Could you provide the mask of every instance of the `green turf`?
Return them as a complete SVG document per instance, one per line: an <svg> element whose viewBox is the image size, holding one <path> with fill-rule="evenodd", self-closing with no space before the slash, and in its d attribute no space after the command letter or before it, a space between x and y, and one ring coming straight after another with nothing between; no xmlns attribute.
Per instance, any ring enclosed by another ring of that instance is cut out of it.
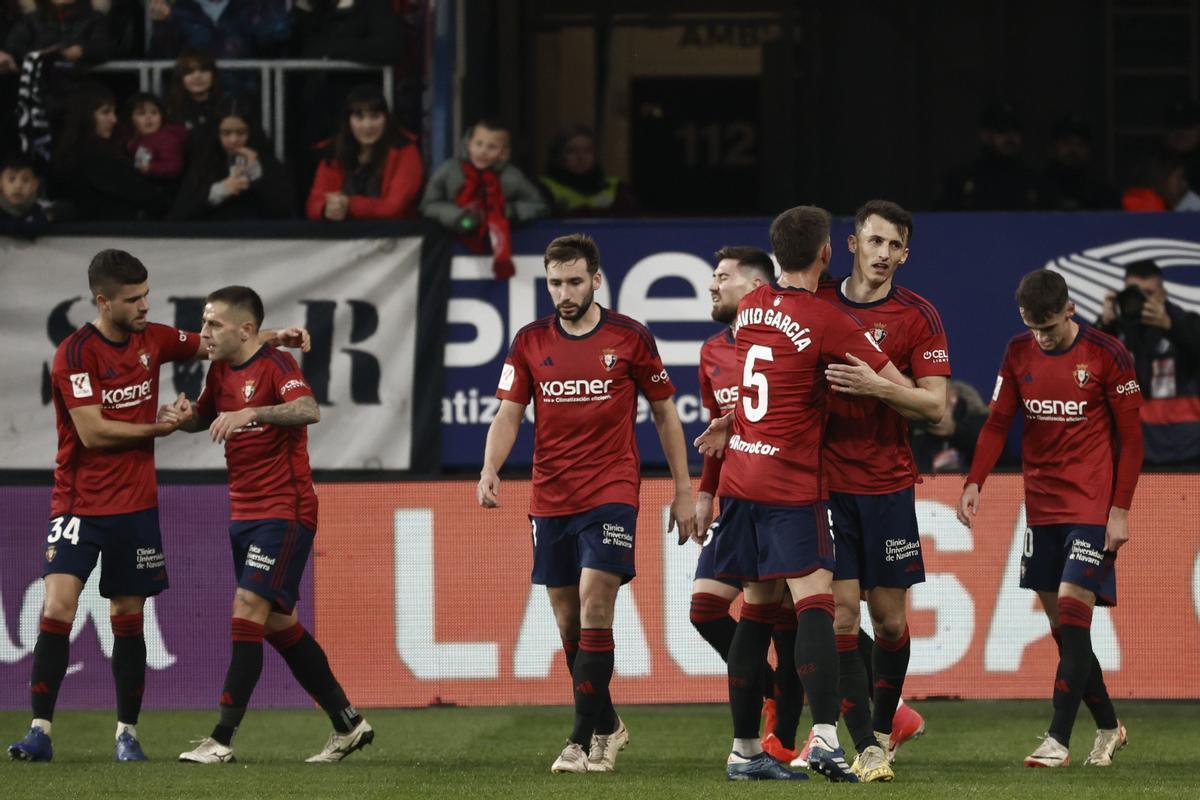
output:
<svg viewBox="0 0 1200 800"><path fill-rule="evenodd" d="M323 746L328 722L316 711L251 711L235 741L238 764L205 766L174 763L174 756L211 728L213 712L146 712L138 729L153 761L147 764L111 763L113 719L110 712L61 712L55 722L56 755L53 764L0 763L0 799L52 800L186 798L317 800L321 798L546 798L652 800L659 798L775 797L797 793L820 798L862 792L889 798L1014 798L1018 800L1139 797L1194 798L1200 796L1196 754L1200 751L1200 706L1190 703L1118 703L1119 711L1130 732L1130 744L1111 769L1082 767L1094 732L1083 710L1073 749L1076 765L1060 770L1033 770L1020 766L1048 720L1049 702L929 702L917 704L929 723L928 735L902 750L896 783L865 786L831 785L818 778L803 784L731 784L724 779L723 765L729 742L728 711L722 706L629 707L622 712L633 737L612 775L550 775L548 769L569 728L570 710L559 708L440 709L401 711L370 710L369 718L377 731L376 744L338 765L306 765L301 760ZM16 739L29 719L23 714L0 712L0 729Z"/></svg>

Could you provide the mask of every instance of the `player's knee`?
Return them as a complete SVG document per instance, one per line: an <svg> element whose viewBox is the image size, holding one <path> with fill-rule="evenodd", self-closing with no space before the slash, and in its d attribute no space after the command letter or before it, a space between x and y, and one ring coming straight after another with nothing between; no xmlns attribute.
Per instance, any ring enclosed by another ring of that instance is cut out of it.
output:
<svg viewBox="0 0 1200 800"><path fill-rule="evenodd" d="M78 604L78 598L65 595L48 594L45 598L43 603L42 616L62 622L73 623L77 612Z"/></svg>
<svg viewBox="0 0 1200 800"><path fill-rule="evenodd" d="M136 596L122 596L110 598L110 616L116 616L143 613L145 598Z"/></svg>
<svg viewBox="0 0 1200 800"><path fill-rule="evenodd" d="M236 590L233 606L233 616L238 618L247 619L264 623L270 614L271 606L270 601L263 597L240 588Z"/></svg>
<svg viewBox="0 0 1200 800"><path fill-rule="evenodd" d="M877 620L872 620L875 636L886 641L897 641L901 639L904 633L906 626L906 621L903 614L890 614Z"/></svg>
<svg viewBox="0 0 1200 800"><path fill-rule="evenodd" d="M834 630L836 634L847 634L857 632L860 625L860 615L857 609L853 610L839 607L835 609L834 622Z"/></svg>
<svg viewBox="0 0 1200 800"><path fill-rule="evenodd" d="M580 617L581 628L611 628L613 623L615 599L603 596L592 596L581 598Z"/></svg>

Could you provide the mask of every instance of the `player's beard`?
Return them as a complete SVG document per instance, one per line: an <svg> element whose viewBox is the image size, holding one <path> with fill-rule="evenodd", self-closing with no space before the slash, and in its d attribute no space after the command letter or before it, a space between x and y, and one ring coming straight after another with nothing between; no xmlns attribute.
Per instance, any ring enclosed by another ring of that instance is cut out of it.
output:
<svg viewBox="0 0 1200 800"><path fill-rule="evenodd" d="M714 303L711 313L712 320L728 325L733 323L737 313L737 304L718 304Z"/></svg>
<svg viewBox="0 0 1200 800"><path fill-rule="evenodd" d="M131 318L127 320L120 320L114 319L113 321L116 326L127 334L139 333L145 330L148 324L148 318L144 316L138 318Z"/></svg>
<svg viewBox="0 0 1200 800"><path fill-rule="evenodd" d="M575 322L579 321L588 311L594 300L594 290L589 293L577 307L575 312L569 315L564 313L560 306L555 308L560 319L564 321Z"/></svg>

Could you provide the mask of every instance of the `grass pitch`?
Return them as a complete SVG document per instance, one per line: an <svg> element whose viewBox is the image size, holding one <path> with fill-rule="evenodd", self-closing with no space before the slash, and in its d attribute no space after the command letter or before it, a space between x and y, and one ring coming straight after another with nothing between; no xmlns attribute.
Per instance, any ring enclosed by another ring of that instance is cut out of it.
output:
<svg viewBox="0 0 1200 800"><path fill-rule="evenodd" d="M188 766L173 759L211 729L216 712L146 711L138 728L151 762L144 764L112 763L113 718L112 712L61 712L54 723L55 759L51 764L0 763L0 799L45 800L196 798L317 800L321 798L550 798L634 800L780 797L799 794L819 798L865 793L890 798L1012 798L1022 800L1081 798L1199 798L1200 704L1118 702L1118 710L1129 731L1130 743L1108 770L1081 766L1092 743L1093 728L1084 708L1071 745L1075 764L1062 770L1034 770L1020 766L1049 720L1050 702L926 702L914 704L927 718L928 734L902 749L894 784L832 785L817 777L803 784L729 783L722 770L729 743L729 713L724 706L625 707L622 712L632 736L615 774L551 775L548 770L570 728L570 709L512 707L485 709L368 710L368 717L377 731L376 743L338 765L308 765L302 760L323 747L329 724L319 711L250 710L235 742L238 764ZM3 712L0 717L4 745L20 736L29 721L26 713Z"/></svg>

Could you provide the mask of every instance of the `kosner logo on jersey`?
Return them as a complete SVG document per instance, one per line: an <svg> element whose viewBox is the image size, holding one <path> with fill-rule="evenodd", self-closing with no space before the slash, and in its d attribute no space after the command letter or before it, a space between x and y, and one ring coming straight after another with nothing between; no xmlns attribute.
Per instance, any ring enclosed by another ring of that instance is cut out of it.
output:
<svg viewBox="0 0 1200 800"><path fill-rule="evenodd" d="M148 267L152 321L199 332L206 295L220 286L249 283L263 298L266 311L265 327L306 326L312 339L309 353L292 350L322 410L322 423L310 428L309 448L314 468L406 468L410 465L421 238L335 241L142 239L122 241L88 237L48 238L6 254L6 268L0 275L8 302L0 316L6 338L14 344L6 354L2 434L10 468L50 468L56 448L54 427L44 411L51 398L50 370L55 348L79 326L95 319L96 311L86 290L85 268L94 253L109 246L128 250ZM163 439L156 447L160 467L223 468L222 448L206 446L203 438L178 435ZM204 361L173 363L160 377L159 400L171 399L181 392L194 401L204 386ZM147 401L151 382L139 380L135 385L105 387L102 399L108 408L121 408ZM93 376L88 384L85 374L71 385L76 396L110 376Z"/></svg>

